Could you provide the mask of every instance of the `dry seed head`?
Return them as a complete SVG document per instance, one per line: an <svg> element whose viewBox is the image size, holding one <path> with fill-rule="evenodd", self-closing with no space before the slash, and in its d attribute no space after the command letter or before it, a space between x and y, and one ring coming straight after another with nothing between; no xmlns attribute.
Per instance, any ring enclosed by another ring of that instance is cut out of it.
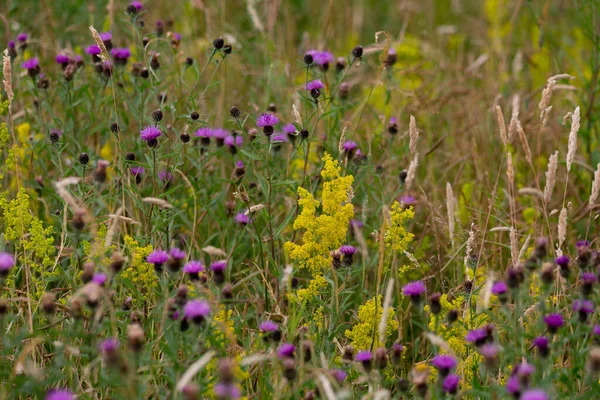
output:
<svg viewBox="0 0 600 400"><path fill-rule="evenodd" d="M550 104L551 98L556 85L556 80L550 79L547 84L543 91L541 100L538 106L541 112L540 115L540 119L542 123L542 126L545 126L547 122L548 114L552 107Z"/></svg>
<svg viewBox="0 0 600 400"><path fill-rule="evenodd" d="M566 238L567 218L567 210L564 206L561 210L559 217L558 233L559 247L560 248L564 242Z"/></svg>
<svg viewBox="0 0 600 400"><path fill-rule="evenodd" d="M11 68L10 57L8 54L8 49L5 49L3 57L3 84L8 97L9 105L10 106L12 105L12 101L14 98L14 93L12 87L12 72Z"/></svg>
<svg viewBox="0 0 600 400"><path fill-rule="evenodd" d="M347 127L344 127L342 132L340 138L338 145L338 153L341 155L343 151L343 147L345 142L346 137Z"/></svg>
<svg viewBox="0 0 600 400"><path fill-rule="evenodd" d="M519 120L517 120L516 125L518 134L524 150L526 156L526 160L530 163L532 162L532 154L525 133Z"/></svg>
<svg viewBox="0 0 600 400"><path fill-rule="evenodd" d="M497 104L495 107L497 121L500 131L500 135L503 143L505 147L508 145L508 138L505 121L502 111L501 107Z"/></svg>
<svg viewBox="0 0 600 400"><path fill-rule="evenodd" d="M567 171L570 172L572 164L574 159L577 146L577 136L580 126L580 108L578 105L571 117L571 128L569 136L568 144L567 163Z"/></svg>
<svg viewBox="0 0 600 400"><path fill-rule="evenodd" d="M547 205L550 202L555 183L556 174L557 170L558 162L558 151L557 151L549 157L548 165L546 173L545 172L546 178L546 184L544 190L544 201Z"/></svg>
<svg viewBox="0 0 600 400"><path fill-rule="evenodd" d="M104 44L104 43L96 29L92 26L89 27L90 30L94 40L101 50L103 54L100 54L100 59L101 57L102 61L106 61L106 54L108 54L108 52Z"/></svg>
<svg viewBox="0 0 600 400"><path fill-rule="evenodd" d="M379 325L379 337L381 342L383 343L385 342L385 338L387 323L389 310L393 301L393 294L394 280L390 279L386 288L382 314Z"/></svg>
<svg viewBox="0 0 600 400"><path fill-rule="evenodd" d="M416 125L415 117L412 115L410 116L409 131L409 145L410 153L414 155L415 154L416 154L418 139L419 139L419 132Z"/></svg>
<svg viewBox="0 0 600 400"><path fill-rule="evenodd" d="M447 211L449 230L449 234L451 242L453 242L454 231L455 225L455 209L456 201L454 197L452 187L450 183L451 182L447 182L446 189L446 199Z"/></svg>
<svg viewBox="0 0 600 400"><path fill-rule="evenodd" d="M512 99L512 111L511 120L509 125L508 136L508 141L512 143L515 133L517 133L517 126L519 115L520 102L520 98L518 94L515 94Z"/></svg>
<svg viewBox="0 0 600 400"><path fill-rule="evenodd" d="M415 177L416 173L416 169L418 165L418 158L419 154L415 153L413 159L409 165L409 167L407 171L407 176L405 182L407 192L410 188Z"/></svg>
<svg viewBox="0 0 600 400"><path fill-rule="evenodd" d="M594 176L594 180L592 185L591 192L589 200L589 208L592 209L598 198L598 196L600 192L600 163L599 163L595 172Z"/></svg>
<svg viewBox="0 0 600 400"><path fill-rule="evenodd" d="M516 229L513 227L511 227L509 236L510 236L511 260L514 267L518 264L519 255L518 242L518 238Z"/></svg>

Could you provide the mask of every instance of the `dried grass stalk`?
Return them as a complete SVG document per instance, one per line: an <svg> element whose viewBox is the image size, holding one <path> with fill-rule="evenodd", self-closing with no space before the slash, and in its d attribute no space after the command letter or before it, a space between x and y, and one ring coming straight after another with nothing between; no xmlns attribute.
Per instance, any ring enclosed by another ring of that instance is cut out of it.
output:
<svg viewBox="0 0 600 400"><path fill-rule="evenodd" d="M528 141L523 128L519 120L518 119L516 123L518 135L523 147L527 161L531 164L532 160L532 154L529 146Z"/></svg>
<svg viewBox="0 0 600 400"><path fill-rule="evenodd" d="M388 316L389 312L393 299L393 295L394 279L390 279L386 288L385 296L383 306L382 316L379 325L379 337L381 342L383 343L385 342L385 338L387 323Z"/></svg>
<svg viewBox="0 0 600 400"><path fill-rule="evenodd" d="M415 117L412 115L410 116L409 129L409 149L411 154L416 154L418 140L419 138L419 132L416 125Z"/></svg>
<svg viewBox="0 0 600 400"><path fill-rule="evenodd" d="M547 123L548 114L552 107L550 105L552 95L556 85L556 80L552 79L547 81L547 84L542 93L542 97L538 106L540 110L540 118L542 126L545 126Z"/></svg>
<svg viewBox="0 0 600 400"><path fill-rule="evenodd" d="M545 174L546 178L546 184L544 190L544 201L547 205L550 202L555 184L556 175L558 163L558 151L557 151L549 157L548 165L547 170Z"/></svg>
<svg viewBox="0 0 600 400"><path fill-rule="evenodd" d="M509 125L508 136L508 141L512 143L515 133L517 133L517 124L519 117L520 102L520 98L518 94L515 94L512 99L512 111L511 120Z"/></svg>
<svg viewBox="0 0 600 400"><path fill-rule="evenodd" d="M574 160L575 155L577 146L577 136L580 126L580 108L578 105L571 117L571 128L569 136L568 145L568 150L566 164L567 162L567 171L570 172L572 164Z"/></svg>
<svg viewBox="0 0 600 400"><path fill-rule="evenodd" d="M559 217L558 232L559 248L561 248L566 238L567 220L567 210L564 206L561 210Z"/></svg>
<svg viewBox="0 0 600 400"><path fill-rule="evenodd" d="M103 53L101 55L100 53L100 57L105 63L106 59L106 55L108 54L108 51L104 44L104 42L97 31L91 24L89 28L90 30L94 40Z"/></svg>
<svg viewBox="0 0 600 400"><path fill-rule="evenodd" d="M5 91L6 91L9 103L9 107L12 107L12 102L14 98L14 93L12 87L12 72L11 68L10 57L8 54L8 49L5 49L3 56L3 83Z"/></svg>
<svg viewBox="0 0 600 400"><path fill-rule="evenodd" d="M513 227L511 227L509 236L510 236L511 259L513 266L516 266L518 263L519 255L518 257L519 252L518 245L518 237L516 229Z"/></svg>
<svg viewBox="0 0 600 400"><path fill-rule="evenodd" d="M450 182L447 182L446 189L446 200L448 221L449 233L451 243L453 243L454 234L455 226L455 210L456 202Z"/></svg>
<svg viewBox="0 0 600 400"><path fill-rule="evenodd" d="M501 108L498 104L495 107L497 121L500 131L500 135L503 143L505 147L508 145L508 138L506 126L504 116Z"/></svg>
<svg viewBox="0 0 600 400"><path fill-rule="evenodd" d="M412 185L413 182L416 174L416 170L418 165L418 158L419 154L415 153L413 159L409 165L409 167L407 171L407 176L405 182L406 187L406 191L408 191Z"/></svg>
<svg viewBox="0 0 600 400"><path fill-rule="evenodd" d="M592 185L591 192L589 200L589 206L590 210L592 209L597 200L600 193L600 162L598 165L597 163L597 168L594 175L594 180Z"/></svg>

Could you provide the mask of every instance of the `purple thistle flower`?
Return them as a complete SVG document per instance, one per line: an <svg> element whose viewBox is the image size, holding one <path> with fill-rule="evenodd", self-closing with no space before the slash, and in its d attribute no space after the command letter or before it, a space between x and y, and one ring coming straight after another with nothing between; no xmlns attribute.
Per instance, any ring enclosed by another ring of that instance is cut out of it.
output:
<svg viewBox="0 0 600 400"><path fill-rule="evenodd" d="M350 219L350 225L352 228L361 229L364 227L364 223L361 221L356 219L352 219L351 221Z"/></svg>
<svg viewBox="0 0 600 400"><path fill-rule="evenodd" d="M236 136L230 135L224 138L224 144L231 147L232 146L236 146L238 147L242 146L243 142L243 137L241 136Z"/></svg>
<svg viewBox="0 0 600 400"><path fill-rule="evenodd" d="M499 350L498 348L495 344L491 343L486 343L479 348L479 352L484 358L488 360L495 359L495 358L498 354Z"/></svg>
<svg viewBox="0 0 600 400"><path fill-rule="evenodd" d="M316 65L324 67L329 64L334 63L335 59L334 55L332 53L325 51L311 50L306 53L309 54L313 57L313 63Z"/></svg>
<svg viewBox="0 0 600 400"><path fill-rule="evenodd" d="M197 324L201 324L210 314L211 309L210 305L207 301L201 300L193 300L186 303L183 310L185 319L190 319Z"/></svg>
<svg viewBox="0 0 600 400"><path fill-rule="evenodd" d="M5 252L1 252L3 253L0 253L0 277L4 277L9 274L8 273L10 269L12 269L15 265L15 261L14 256L10 254Z"/></svg>
<svg viewBox="0 0 600 400"><path fill-rule="evenodd" d="M563 317L559 314L550 314L544 317L544 322L546 323L548 330L552 333L556 333L557 330L564 325L564 321Z"/></svg>
<svg viewBox="0 0 600 400"><path fill-rule="evenodd" d="M503 281L497 281L493 284L492 289L492 294L493 294L497 296L505 294L507 292L508 288L505 282Z"/></svg>
<svg viewBox="0 0 600 400"><path fill-rule="evenodd" d="M356 249L354 246L348 245L342 245L339 249L340 252L345 255L351 255L355 254L357 250Z"/></svg>
<svg viewBox="0 0 600 400"><path fill-rule="evenodd" d="M359 362L363 362L372 360L372 353L369 351L365 350L357 353L355 360Z"/></svg>
<svg viewBox="0 0 600 400"><path fill-rule="evenodd" d="M347 376L347 373L344 371L340 369L334 369L330 370L330 372L331 376L339 383L343 383Z"/></svg>
<svg viewBox="0 0 600 400"><path fill-rule="evenodd" d="M358 146L356 142L352 141L345 141L343 145L343 150L348 153L349 153L356 150Z"/></svg>
<svg viewBox="0 0 600 400"><path fill-rule="evenodd" d="M520 391L521 389L519 380L517 376L512 376L507 380L506 384L506 388L507 392L513 395L517 395Z"/></svg>
<svg viewBox="0 0 600 400"><path fill-rule="evenodd" d="M481 328L469 331L465 337L465 339L467 342L476 344L478 346L484 343L487 338L487 333L486 329L482 328Z"/></svg>
<svg viewBox="0 0 600 400"><path fill-rule="evenodd" d="M426 292L426 288L425 284L421 281L414 281L407 284L403 287L403 295L406 297L410 297L413 302L416 303L420 302L422 295Z"/></svg>
<svg viewBox="0 0 600 400"><path fill-rule="evenodd" d="M296 133L296 128L294 124L290 123L283 126L283 132L287 134L292 134Z"/></svg>
<svg viewBox="0 0 600 400"><path fill-rule="evenodd" d="M198 275L201 272L205 271L205 269L203 265L200 261L194 261L191 261L184 266L183 271L185 273Z"/></svg>
<svg viewBox="0 0 600 400"><path fill-rule="evenodd" d="M320 79L316 79L309 82L308 82L306 87L307 91L318 90L325 88L323 83Z"/></svg>
<svg viewBox="0 0 600 400"><path fill-rule="evenodd" d="M26 33L19 33L16 37L17 41L22 42L26 42L28 39L28 34Z"/></svg>
<svg viewBox="0 0 600 400"><path fill-rule="evenodd" d="M140 138L145 141L147 142L156 140L157 138L161 136L162 132L158 127L150 126L146 126L140 133Z"/></svg>
<svg viewBox="0 0 600 400"><path fill-rule="evenodd" d="M210 265L210 269L215 273L223 273L227 265L227 261L223 260L214 262Z"/></svg>
<svg viewBox="0 0 600 400"><path fill-rule="evenodd" d="M270 321L265 321L260 324L259 329L263 332L267 333L272 332L279 330L279 327L277 323Z"/></svg>
<svg viewBox="0 0 600 400"><path fill-rule="evenodd" d="M289 140L287 135L285 134L279 134L271 136L271 142L278 143L288 142Z"/></svg>
<svg viewBox="0 0 600 400"><path fill-rule="evenodd" d="M592 333L597 336L600 336L600 325L595 325L592 330Z"/></svg>
<svg viewBox="0 0 600 400"><path fill-rule="evenodd" d="M460 379L457 375L453 374L450 374L444 379L443 384L443 390L445 393L454 394L458 391L458 387L459 385Z"/></svg>
<svg viewBox="0 0 600 400"><path fill-rule="evenodd" d="M278 117L270 113L262 113L257 120L257 126L263 128L267 126L272 126L276 125L279 121Z"/></svg>
<svg viewBox="0 0 600 400"><path fill-rule="evenodd" d="M112 354L116 352L118 350L119 346L119 341L115 338L110 337L106 339L101 342L99 346L100 352L106 355L107 354Z"/></svg>
<svg viewBox="0 0 600 400"><path fill-rule="evenodd" d="M99 35L102 41L105 42L112 40L112 33L110 32L103 32L99 34Z"/></svg>
<svg viewBox="0 0 600 400"><path fill-rule="evenodd" d="M434 367L444 376L447 375L450 370L455 368L458 363L455 357L447 354L442 354L434 357L431 362Z"/></svg>
<svg viewBox="0 0 600 400"><path fill-rule="evenodd" d="M578 248L585 247L589 247L590 244L589 241L585 240L579 240L578 242L577 240L576 247Z"/></svg>
<svg viewBox="0 0 600 400"><path fill-rule="evenodd" d="M213 390L214 394L217 399L227 399L232 400L239 399L242 393L238 386L232 383L219 382L213 386Z"/></svg>
<svg viewBox="0 0 600 400"><path fill-rule="evenodd" d="M244 167L244 163L240 160L239 160L235 162L235 167L239 169L243 169Z"/></svg>
<svg viewBox="0 0 600 400"><path fill-rule="evenodd" d="M581 280L586 284L592 285L596 282L597 278L595 274L592 272L585 272L581 274Z"/></svg>
<svg viewBox="0 0 600 400"><path fill-rule="evenodd" d="M96 273L92 278L92 282L93 282L100 286L104 286L104 285L107 280L107 278L106 274L102 273Z"/></svg>
<svg viewBox="0 0 600 400"><path fill-rule="evenodd" d="M96 56L100 54L101 54L101 50L99 46L97 44L93 44L93 45L88 46L85 51L88 55Z"/></svg>
<svg viewBox="0 0 600 400"><path fill-rule="evenodd" d="M295 349L295 345L294 345L290 343L283 343L279 348L277 353L280 358L293 358L294 356Z"/></svg>
<svg viewBox="0 0 600 400"><path fill-rule="evenodd" d="M60 389L54 388L56 389L50 389L47 393L45 399L46 400L74 400L74 398L73 393L68 390L64 389Z"/></svg>
<svg viewBox="0 0 600 400"><path fill-rule="evenodd" d="M389 124L394 125L392 124L397 124L397 118L395 117L390 117L389 122Z"/></svg>
<svg viewBox="0 0 600 400"><path fill-rule="evenodd" d="M172 175L170 172L166 171L160 171L158 174L159 179L161 180L163 184L166 184L171 182L172 180Z"/></svg>
<svg viewBox="0 0 600 400"><path fill-rule="evenodd" d="M542 390L536 389L532 389L524 392L521 397L520 400L548 400L548 397L546 393Z"/></svg>
<svg viewBox="0 0 600 400"><path fill-rule="evenodd" d="M140 166L135 166L130 168L130 173L131 171L132 175L136 176L136 177L141 175L144 174L145 170L145 168Z"/></svg>
<svg viewBox="0 0 600 400"><path fill-rule="evenodd" d="M542 357L546 357L549 353L549 339L544 336L540 336L535 338L532 342L532 346L538 349L539 352Z"/></svg>
<svg viewBox="0 0 600 400"><path fill-rule="evenodd" d="M570 261L569 257L565 255L561 255L563 256L560 256L555 259L555 263L562 268L567 268Z"/></svg>
<svg viewBox="0 0 600 400"><path fill-rule="evenodd" d="M160 250L155 250L147 256L146 261L151 264L157 265L161 265L168 261L169 256L168 256L167 252Z"/></svg>
<svg viewBox="0 0 600 400"><path fill-rule="evenodd" d="M416 203L416 198L412 196L406 195L401 195L403 196L399 196L397 200L401 205L402 206L406 208Z"/></svg>
<svg viewBox="0 0 600 400"><path fill-rule="evenodd" d="M137 11L141 11L143 8L143 6L141 2L139 1L133 1L129 3L129 7L130 6L134 7Z"/></svg>
<svg viewBox="0 0 600 400"><path fill-rule="evenodd" d="M235 217L235 221L239 224L245 226L249 224L251 220L249 216L244 213L238 213Z"/></svg>
<svg viewBox="0 0 600 400"><path fill-rule="evenodd" d="M30 71L37 70L39 67L39 62L37 57L33 57L23 62L21 66L22 66L22 68L27 70Z"/></svg>
<svg viewBox="0 0 600 400"><path fill-rule="evenodd" d="M576 300L573 304L573 308L572 306L573 311L578 312L580 317L580 319L583 323L587 319L588 315L593 313L594 311L594 305L592 301L588 300Z"/></svg>
<svg viewBox="0 0 600 400"><path fill-rule="evenodd" d="M57 64L65 65L69 63L70 60L68 55L62 54L58 54L55 59Z"/></svg>
<svg viewBox="0 0 600 400"><path fill-rule="evenodd" d="M114 48L111 50L111 54L113 57L116 65L125 65L131 54L130 50L127 48Z"/></svg>
<svg viewBox="0 0 600 400"><path fill-rule="evenodd" d="M186 256L185 251L175 247L170 250L169 254L171 258L179 260L183 260L185 257Z"/></svg>

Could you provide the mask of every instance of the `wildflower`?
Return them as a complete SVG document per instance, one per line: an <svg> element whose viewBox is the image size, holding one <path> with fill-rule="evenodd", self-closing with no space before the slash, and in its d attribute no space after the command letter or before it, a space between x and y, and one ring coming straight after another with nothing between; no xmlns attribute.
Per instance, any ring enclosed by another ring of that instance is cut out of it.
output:
<svg viewBox="0 0 600 400"><path fill-rule="evenodd" d="M100 48L97 44L93 44L93 45L88 46L85 51L85 53L91 56L92 56L92 60L95 62L100 62L101 58L99 57L101 53L101 49Z"/></svg>
<svg viewBox="0 0 600 400"><path fill-rule="evenodd" d="M40 70L38 58L34 57L27 60L22 63L22 68L27 70L28 74L31 78L34 78L39 74Z"/></svg>
<svg viewBox="0 0 600 400"><path fill-rule="evenodd" d="M402 359L402 353L403 353L405 349L403 345L399 343L394 343L391 349L392 361L396 364L400 363Z"/></svg>
<svg viewBox="0 0 600 400"><path fill-rule="evenodd" d="M270 321L265 321L260 324L259 328L265 335L265 340L272 340L278 343L281 339L281 332L279 328L279 325L274 322Z"/></svg>
<svg viewBox="0 0 600 400"><path fill-rule="evenodd" d="M131 2L130 2L127 9L130 14L132 13L134 14L142 10L143 8L143 6L141 2L139 1L133 1Z"/></svg>
<svg viewBox="0 0 600 400"><path fill-rule="evenodd" d="M519 398L521 392L521 388L518 377L516 376L511 376L507 381L505 386L508 393L512 394L515 398Z"/></svg>
<svg viewBox="0 0 600 400"><path fill-rule="evenodd" d="M125 262L125 259L120 251L116 251L112 254L109 266L109 267L113 273L113 274L117 274L122 268Z"/></svg>
<svg viewBox="0 0 600 400"><path fill-rule="evenodd" d="M223 38L219 37L213 40L213 46L215 50L220 50L224 47L225 43Z"/></svg>
<svg viewBox="0 0 600 400"><path fill-rule="evenodd" d="M108 365L114 365L118 364L119 360L118 350L119 348L119 341L115 338L107 338L100 343L99 348L100 352L102 355L105 361Z"/></svg>
<svg viewBox="0 0 600 400"><path fill-rule="evenodd" d="M140 183L142 179L142 175L144 174L145 170L145 168L140 166L134 166L136 167L131 167L130 170L131 174L135 177L136 183Z"/></svg>
<svg viewBox="0 0 600 400"><path fill-rule="evenodd" d="M154 265L156 273L157 272L158 273L162 271L162 265L168 261L169 256L167 252L160 250L155 250L149 254L146 259L147 262Z"/></svg>
<svg viewBox="0 0 600 400"><path fill-rule="evenodd" d="M429 306L431 311L434 315L438 315L441 312L442 308L440 301L441 297L441 293L435 293L429 296Z"/></svg>
<svg viewBox="0 0 600 400"><path fill-rule="evenodd" d="M345 141L343 145L343 149L346 154L346 155L349 160L352 159L358 147L357 143L353 141Z"/></svg>
<svg viewBox="0 0 600 400"><path fill-rule="evenodd" d="M107 281L107 277L106 274L102 273L96 273L92 278L92 282L93 282L100 286L104 286L105 282Z"/></svg>
<svg viewBox="0 0 600 400"><path fill-rule="evenodd" d="M184 251L178 248L172 248L169 253L169 258L167 262L168 269L172 272L178 272L182 265L186 255Z"/></svg>
<svg viewBox="0 0 600 400"><path fill-rule="evenodd" d="M308 66L312 65L312 64L314 60L312 54L308 53L306 53L303 58L304 63Z"/></svg>
<svg viewBox="0 0 600 400"><path fill-rule="evenodd" d="M300 137L303 139L307 139L308 138L310 133L309 132L307 129L301 129L300 133Z"/></svg>
<svg viewBox="0 0 600 400"><path fill-rule="evenodd" d="M56 63L59 64L64 68L70 61L69 56L68 56L64 54L58 54L55 59Z"/></svg>
<svg viewBox="0 0 600 400"><path fill-rule="evenodd" d="M356 361L361 363L363 367L367 372L371 370L372 366L372 359L373 357L371 352L366 350L362 351L361 351L356 355L355 359Z"/></svg>
<svg viewBox="0 0 600 400"><path fill-rule="evenodd" d="M426 364L422 363L416 365L411 371L411 376L413 384L417 390L418 394L422 397L426 397L428 389L429 368Z"/></svg>
<svg viewBox="0 0 600 400"><path fill-rule="evenodd" d="M584 295L584 296L588 296L592 293L594 284L596 283L597 279L596 275L594 273L590 272L585 272L581 274L582 287L582 291Z"/></svg>
<svg viewBox="0 0 600 400"><path fill-rule="evenodd" d="M465 340L468 342L473 343L477 346L481 346L483 344L487 341L488 335L486 330L487 329L481 328L469 331L465 337Z"/></svg>
<svg viewBox="0 0 600 400"><path fill-rule="evenodd" d="M338 57L336 61L336 71L339 72L343 71L343 70L346 66L346 61L344 57Z"/></svg>
<svg viewBox="0 0 600 400"><path fill-rule="evenodd" d="M14 257L10 254L5 252L1 252L3 253L0 253L0 278L6 278L10 270L15 266L15 262Z"/></svg>
<svg viewBox="0 0 600 400"><path fill-rule="evenodd" d="M245 174L245 167L243 162L241 161L236 161L235 164L235 168L234 172L236 177L240 178L244 176Z"/></svg>
<svg viewBox="0 0 600 400"><path fill-rule="evenodd" d="M238 213L235 217L235 221L242 226L246 226L250 221L250 217L247 215L243 213Z"/></svg>
<svg viewBox="0 0 600 400"><path fill-rule="evenodd" d="M241 396L241 391L238 386L232 383L225 383L219 382L213 387L213 391L216 398L220 400L230 400L239 399Z"/></svg>
<svg viewBox="0 0 600 400"><path fill-rule="evenodd" d="M320 90L324 88L324 85L321 80L317 79L316 79L307 83L306 88L306 90L310 92L312 98L316 101L320 96Z"/></svg>
<svg viewBox="0 0 600 400"><path fill-rule="evenodd" d="M277 353L280 358L292 358L294 357L295 347L293 344L289 343L283 343L279 348Z"/></svg>
<svg viewBox="0 0 600 400"><path fill-rule="evenodd" d="M212 269L213 274L213 278L216 284L221 284L225 281L225 276L224 272L227 265L227 261L221 260L223 261L219 261L213 262L210 266L211 271Z"/></svg>
<svg viewBox="0 0 600 400"><path fill-rule="evenodd" d="M537 349L542 357L547 357L549 354L549 341L547 337L543 336L539 336L534 339L532 343L533 347L537 348Z"/></svg>
<svg viewBox="0 0 600 400"><path fill-rule="evenodd" d="M227 130L223 129L215 129L213 130L212 131L212 135L216 140L217 146L221 147L222 145L223 147L225 139L228 135L229 137L229 132Z"/></svg>
<svg viewBox="0 0 600 400"><path fill-rule="evenodd" d="M140 138L144 141L146 141L149 147L156 147L158 143L157 139L161 136L162 132L159 127L149 126L140 131Z"/></svg>
<svg viewBox="0 0 600 400"><path fill-rule="evenodd" d="M435 356L432 360L432 364L439 372L442 377L444 377L448 375L450 371L456 367L458 363L455 357L447 354L444 354Z"/></svg>
<svg viewBox="0 0 600 400"><path fill-rule="evenodd" d="M330 375L340 384L342 384L346 378L347 377L347 373L344 371L340 369L333 369L329 371Z"/></svg>
<svg viewBox="0 0 600 400"><path fill-rule="evenodd" d="M505 282L503 281L496 281L492 286L492 294L498 296L498 297L502 303L504 303L508 300L506 295L508 288Z"/></svg>
<svg viewBox="0 0 600 400"><path fill-rule="evenodd" d="M491 343L487 343L479 347L479 352L484 358L487 367L491 369L495 367L499 350L495 344Z"/></svg>
<svg viewBox="0 0 600 400"><path fill-rule="evenodd" d="M397 62L397 54L396 49L392 48L390 48L386 57L384 61L384 63L385 67L389 69L390 68Z"/></svg>
<svg viewBox="0 0 600 400"><path fill-rule="evenodd" d="M407 208L416 204L416 198L412 196L404 195L400 196L397 200L398 201L403 209L407 209Z"/></svg>
<svg viewBox="0 0 600 400"><path fill-rule="evenodd" d="M536 389L532 389L526 391L521 394L520 400L548 400L548 396L547 395L544 391Z"/></svg>
<svg viewBox="0 0 600 400"><path fill-rule="evenodd" d="M15 42L11 40L11 41L8 42L7 51L8 49L8 56L11 58L9 59L13 59L17 57L16 46Z"/></svg>
<svg viewBox="0 0 600 400"><path fill-rule="evenodd" d="M600 347L592 347L588 361L590 370L594 374L598 374L600 371Z"/></svg>
<svg viewBox="0 0 600 400"><path fill-rule="evenodd" d="M114 48L111 50L111 54L113 57L114 61L116 65L125 65L131 54L130 50L127 48Z"/></svg>
<svg viewBox="0 0 600 400"><path fill-rule="evenodd" d="M191 280L195 281L199 279L199 275L200 273L205 271L205 269L203 265L200 261L191 261L185 265L183 269L183 272L188 274L189 275Z"/></svg>
<svg viewBox="0 0 600 400"><path fill-rule="evenodd" d="M163 113L161 109L157 109L152 112L152 118L155 123L162 121L163 117Z"/></svg>
<svg viewBox="0 0 600 400"><path fill-rule="evenodd" d="M452 394L456 394L458 390L458 386L460 381L460 379L457 375L453 374L450 374L444 379L443 384L443 390L445 393Z"/></svg>
<svg viewBox="0 0 600 400"><path fill-rule="evenodd" d="M224 138L224 144L229 147L231 154L235 154L237 151L236 147L238 147L242 146L243 142L243 138L244 137L240 136L229 135Z"/></svg>
<svg viewBox="0 0 600 400"><path fill-rule="evenodd" d="M560 269L561 276L565 277L566 279L569 275L569 266L570 260L568 256L564 255L557 257L555 260L556 265L558 265Z"/></svg>
<svg viewBox="0 0 600 400"><path fill-rule="evenodd" d="M203 300L194 300L187 302L183 310L185 318L191 320L198 325L202 324L205 320L210 314L211 309L209 303Z"/></svg>
<svg viewBox="0 0 600 400"><path fill-rule="evenodd" d="M345 266L351 266L353 262L353 256L356 252L357 251L355 247L350 245L344 245L339 248L339 250L343 256L343 261Z"/></svg>
<svg viewBox="0 0 600 400"><path fill-rule="evenodd" d="M325 51L310 50L305 54L309 54L313 60L313 64L319 66L322 70L327 71L329 66L329 64L333 63L335 59L332 53Z"/></svg>
<svg viewBox="0 0 600 400"><path fill-rule="evenodd" d="M544 317L544 322L545 322L550 333L556 333L558 329L564 325L564 321L562 316L559 314L550 314Z"/></svg>
<svg viewBox="0 0 600 400"><path fill-rule="evenodd" d="M172 175L170 172L166 171L161 171L157 173L158 177L164 185L168 186L172 180Z"/></svg>
<svg viewBox="0 0 600 400"><path fill-rule="evenodd" d="M398 132L397 118L395 117L391 117L389 120L387 129L389 134L392 135L392 136L397 134Z"/></svg>
<svg viewBox="0 0 600 400"><path fill-rule="evenodd" d="M573 305L573 311L578 312L579 314L579 318L581 322L585 322L590 314L592 314L594 310L594 305L592 301L588 300L576 300Z"/></svg>
<svg viewBox="0 0 600 400"><path fill-rule="evenodd" d="M84 284L92 281L93 277L95 274L95 265L91 262L86 262L83 266L83 271L81 277L82 281Z"/></svg>
<svg viewBox="0 0 600 400"><path fill-rule="evenodd" d="M421 296L425 293L426 289L425 284L421 281L414 281L407 284L403 287L403 295L406 297L410 297L414 305L419 304L421 300Z"/></svg>
<svg viewBox="0 0 600 400"><path fill-rule="evenodd" d="M522 267L518 266L516 267L509 267L507 270L507 275L506 280L508 287L512 288L513 289L518 288L521 283L523 282L524 278Z"/></svg>
<svg viewBox="0 0 600 400"><path fill-rule="evenodd" d="M28 38L29 37L27 33L20 33L16 36L16 40L22 43L23 43L27 42Z"/></svg>
<svg viewBox="0 0 600 400"><path fill-rule="evenodd" d="M392 206L391 217L391 223L387 228L385 232L384 239L387 247L391 247L393 251L402 252L407 250L409 243L413 240L414 235L406 230L403 225L414 217L414 213L411 208L405 210L396 200Z"/></svg>
<svg viewBox="0 0 600 400"><path fill-rule="evenodd" d="M541 280L547 285L550 285L554 280L555 271L555 267L553 263L544 263L541 270L540 275Z"/></svg>
<svg viewBox="0 0 600 400"><path fill-rule="evenodd" d="M138 323L134 323L127 326L127 340L129 348L134 351L138 352L142 349L144 340L144 332L142 327Z"/></svg>
<svg viewBox="0 0 600 400"><path fill-rule="evenodd" d="M348 361L352 361L354 358L354 353L355 351L353 346L352 345L348 345L344 347L342 353L342 359Z"/></svg>
<svg viewBox="0 0 600 400"><path fill-rule="evenodd" d="M54 314L55 308L55 297L54 293L50 292L45 292L41 299L41 307L45 314L50 315Z"/></svg>
<svg viewBox="0 0 600 400"><path fill-rule="evenodd" d="M50 389L47 393L45 399L46 400L74 400L75 398L71 391L64 389Z"/></svg>
<svg viewBox="0 0 600 400"><path fill-rule="evenodd" d="M279 120L276 116L270 113L262 113L257 120L257 126L263 129L264 134L268 137L272 135L274 131L273 126L277 124Z"/></svg>

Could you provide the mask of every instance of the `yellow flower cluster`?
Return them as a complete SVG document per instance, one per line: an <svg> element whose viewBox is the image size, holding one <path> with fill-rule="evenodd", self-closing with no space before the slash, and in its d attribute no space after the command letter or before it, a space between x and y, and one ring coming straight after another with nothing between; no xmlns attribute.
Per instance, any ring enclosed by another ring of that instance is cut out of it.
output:
<svg viewBox="0 0 600 400"><path fill-rule="evenodd" d="M134 292L134 303L144 302L149 299L144 295L157 286L157 278L153 266L146 261L147 256L153 251L152 245L144 246L140 246L138 242L130 236L126 234L124 241L125 246L131 256L131 262L128 267L123 272L121 276L123 280L129 280L132 284L140 289Z"/></svg>
<svg viewBox="0 0 600 400"><path fill-rule="evenodd" d="M384 239L386 246L391 248L395 251L402 252L407 250L409 243L414 239L414 234L406 230L403 225L414 217L414 213L412 207L404 209L396 200L392 206L391 217L391 224L387 228L385 232Z"/></svg>
<svg viewBox="0 0 600 400"><path fill-rule="evenodd" d="M303 188L298 188L299 199L298 203L301 210L293 225L294 230L304 230L302 245L291 242L285 242L285 248L291 259L297 262L300 268L307 268L314 273L319 273L331 263L330 252L338 248L344 243L349 223L354 214L350 196L354 176L341 176L341 169L327 152L323 158L325 165L321 173L323 180L322 202L315 200L312 194ZM317 216L317 209L321 205L321 215Z"/></svg>
<svg viewBox="0 0 600 400"><path fill-rule="evenodd" d="M353 326L352 330L346 330L345 335L351 342L356 350L370 350L373 343L373 348L384 346L386 344L379 341L378 327L382 316L383 310L381 302L383 297L380 294L377 299L373 298L367 301L364 305L360 306L358 313L358 322ZM394 309L390 308L388 314L386 325L386 339L397 334L399 323L394 317Z"/></svg>
<svg viewBox="0 0 600 400"><path fill-rule="evenodd" d="M294 294L289 292L288 297L289 300L298 304L306 303L310 303L314 299L325 289L329 286L327 280L321 275L316 275L309 283L308 287L300 289Z"/></svg>
<svg viewBox="0 0 600 400"><path fill-rule="evenodd" d="M214 333L211 340L214 340L215 345L229 338L235 344L234 323L231 317L232 317L233 311L231 310L227 310L221 306L218 313L215 314L213 319L212 326L214 330Z"/></svg>

